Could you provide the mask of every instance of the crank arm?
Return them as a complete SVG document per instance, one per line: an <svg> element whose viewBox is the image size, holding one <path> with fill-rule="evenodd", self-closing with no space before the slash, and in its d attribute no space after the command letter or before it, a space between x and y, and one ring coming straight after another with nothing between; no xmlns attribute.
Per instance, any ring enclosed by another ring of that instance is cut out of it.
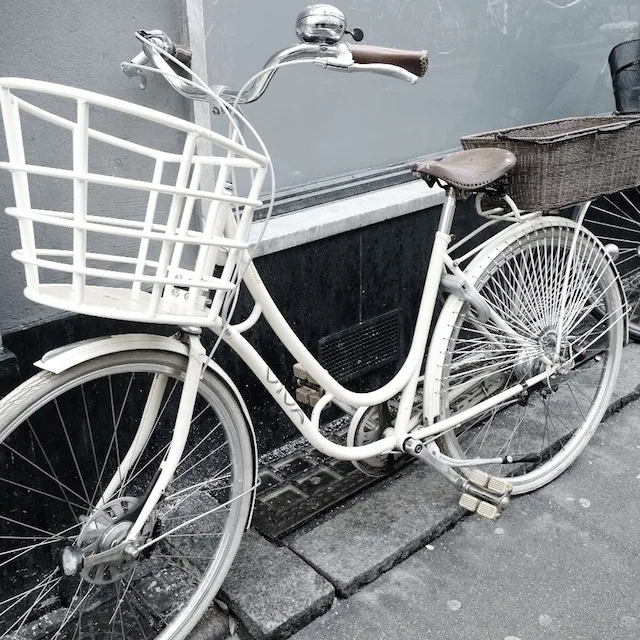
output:
<svg viewBox="0 0 640 640"><path fill-rule="evenodd" d="M403 442L403 448L406 453L421 460L436 470L461 491L462 495L459 501L460 506L490 520L497 520L509 504L512 487L509 483L502 479L494 477L482 471L475 469L471 471L468 478L462 477L450 466L444 461L437 445L432 442L425 445L419 440L409 437Z"/></svg>

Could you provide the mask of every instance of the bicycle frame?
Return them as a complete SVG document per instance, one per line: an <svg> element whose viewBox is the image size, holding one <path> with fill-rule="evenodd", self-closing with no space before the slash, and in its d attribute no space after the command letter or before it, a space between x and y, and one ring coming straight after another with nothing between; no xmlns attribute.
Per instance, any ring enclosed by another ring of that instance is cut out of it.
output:
<svg viewBox="0 0 640 640"><path fill-rule="evenodd" d="M453 428L517 397L557 373L564 365L556 352L554 359L541 358L544 369L535 375L448 417L440 419L438 404L430 397L436 393L437 381L432 377L437 366L430 351L426 364L421 408L416 407L415 402L437 295L443 271L447 270L461 278L473 296L483 300L481 294L464 279L464 272L449 254L450 232L456 205L454 191L449 189L443 206L423 289L414 333L407 358L398 372L387 384L371 392L359 393L348 390L328 373L301 342L284 318L262 282L249 254L245 256L243 281L256 304L247 319L235 325L225 325L221 319L211 328L249 367L289 419L312 446L329 456L343 460L357 461L405 449L407 443L432 440ZM169 451L160 475L150 488L142 509L124 542L115 549L91 556L89 563L104 562L128 542L135 540L165 489L182 454L190 426L191 410L206 356L198 335L199 330L185 328L188 339L188 360L180 406ZM399 394L400 400L395 422L378 441L359 446L338 445L323 436L319 429L322 410L331 403L356 408L380 405ZM242 334L253 326L262 315L288 352L296 358L325 392L309 418L261 356ZM164 386L160 379L147 399L144 415L132 445L98 504L108 502L144 447L151 431L148 427L157 408ZM496 463L496 459L476 459L458 460L438 453L434 464L454 483L461 481L452 468ZM525 340L487 304L489 319L516 341L525 344ZM576 242L575 236L560 278L563 282L563 302L572 265ZM516 225L534 224L539 213L509 219ZM489 243L502 241L499 234L463 256L463 260L484 250ZM231 233L236 223L233 215L228 215L227 224ZM576 228L580 229L583 215L589 203L584 203ZM471 233L453 247L459 247L476 233ZM561 312L558 330L562 331L564 316Z"/></svg>
<svg viewBox="0 0 640 640"><path fill-rule="evenodd" d="M245 258L243 281L255 303L253 311L244 322L225 326L221 319L211 328L247 365L289 419L311 445L327 455L342 460L360 460L384 454L394 450L402 451L409 432L413 438L430 439L519 395L526 389L553 375L560 366L548 360L545 371L457 414L436 422L438 412L429 396L431 392L426 390L422 409L414 405L424 363L428 337L442 274L446 271L464 279L464 272L449 254L450 232L456 206L456 196L449 190L443 206L426 275L413 337L407 358L400 369L390 381L378 389L364 393L350 391L333 378L302 343L279 310L262 281L248 254ZM375 406L383 403L400 394L399 405L393 428L378 441L360 446L339 445L324 437L319 428L322 411L332 402L354 408ZM285 386L243 334L253 326L262 315L285 348L302 365L325 392L309 418ZM142 421L132 447L101 499L101 504L109 501L137 458L137 453L143 449L151 431L145 424L152 423L158 400L151 391L144 414L150 419ZM187 331L189 342L189 359L181 402L186 408L195 396L204 360L204 351L197 333ZM190 424L190 413L186 409L176 422L173 439L175 446L170 459L179 459ZM170 480L171 461L154 487L148 504L153 505ZM488 318L517 341L525 340L489 307ZM233 233L236 222L230 214L227 219L228 233ZM162 396L163 386L160 381L155 390ZM466 256L476 253L483 248L481 244ZM513 223L520 224L531 219L526 217ZM428 357L426 371L430 369ZM131 539L138 533L134 530ZM456 246L464 243L464 238Z"/></svg>
<svg viewBox="0 0 640 640"><path fill-rule="evenodd" d="M298 338L278 309L261 280L255 267L251 262L244 273L243 281L255 302L254 311L245 322L223 328L221 322L213 328L249 367L291 421L313 446L327 455L344 460L359 460L387 453L392 450L403 450L402 446L409 433L415 438L432 438L470 418L478 415L519 394L528 386L532 386L556 372L558 366L548 360L546 371L493 397L457 415L427 426L416 429L423 421L423 412L414 412L414 402L426 351L428 337L441 278L445 268L457 275L463 275L462 271L447 253L451 239L450 232L456 204L455 196L448 191L442 211L425 280L413 337L408 356L399 371L388 383L376 390L364 393L350 391L340 384L320 364ZM356 408L380 405L400 393L399 407L392 433L373 443L355 447L349 447L333 443L320 433L319 426L322 410L333 401ZM312 412L311 419L307 416L276 375L242 334L262 316L280 339L283 345L309 373L325 393ZM518 341L520 335L491 309L489 318Z"/></svg>

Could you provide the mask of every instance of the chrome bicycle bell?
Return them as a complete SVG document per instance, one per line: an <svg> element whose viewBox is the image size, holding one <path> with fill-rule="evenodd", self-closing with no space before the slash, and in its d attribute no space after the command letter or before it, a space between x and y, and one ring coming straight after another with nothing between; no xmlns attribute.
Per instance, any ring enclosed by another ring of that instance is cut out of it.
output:
<svg viewBox="0 0 640 640"><path fill-rule="evenodd" d="M301 42L332 45L338 42L342 38L345 33L346 27L346 20L342 11L332 5L326 4L315 4L307 7L299 13L296 22L296 34Z"/></svg>

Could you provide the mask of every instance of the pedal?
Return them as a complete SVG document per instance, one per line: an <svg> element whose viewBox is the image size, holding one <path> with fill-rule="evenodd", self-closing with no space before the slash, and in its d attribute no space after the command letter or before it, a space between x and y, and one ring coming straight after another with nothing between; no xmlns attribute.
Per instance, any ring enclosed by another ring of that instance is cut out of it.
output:
<svg viewBox="0 0 640 640"><path fill-rule="evenodd" d="M498 520L501 516L501 511L494 505L490 504L486 502L480 502L480 503L476 511L477 515L493 521Z"/></svg>
<svg viewBox="0 0 640 640"><path fill-rule="evenodd" d="M462 494L459 500L459 505L465 509L473 513L476 512L481 501L477 498L465 493L466 494Z"/></svg>
<svg viewBox="0 0 640 640"><path fill-rule="evenodd" d="M491 492L500 495L510 495L513 489L512 485L508 482L495 476L491 476L486 488Z"/></svg>
<svg viewBox="0 0 640 640"><path fill-rule="evenodd" d="M469 472L468 478L463 487L463 495L460 500L459 504L470 511L490 520L497 520L509 504L512 485L503 479L495 477L481 470L474 469Z"/></svg>
<svg viewBox="0 0 640 640"><path fill-rule="evenodd" d="M306 382L313 386L318 386L316 382L313 378L300 363L295 363L293 366L293 374L296 379L301 382Z"/></svg>
<svg viewBox="0 0 640 640"><path fill-rule="evenodd" d="M470 469L468 477L464 478L448 464L442 460L439 449L435 443L431 442L425 444L414 438L408 437L403 444L403 451L421 460L439 472L463 493L458 501L460 506L471 512L492 520L497 520L509 504L512 485L504 480L477 469Z"/></svg>
<svg viewBox="0 0 640 640"><path fill-rule="evenodd" d="M503 479L491 475L478 469L473 469L468 476L468 481L472 484L478 487L498 496L502 496L509 495L512 490L512 485Z"/></svg>
<svg viewBox="0 0 640 640"><path fill-rule="evenodd" d="M307 405L311 407L315 407L315 406L322 396L321 395L320 390L305 386L301 386L297 388L295 393L296 401L301 404Z"/></svg>
<svg viewBox="0 0 640 640"><path fill-rule="evenodd" d="M469 481L474 484L482 488L486 488L491 478L489 474L478 469L472 469L468 477Z"/></svg>
<svg viewBox="0 0 640 640"><path fill-rule="evenodd" d="M323 395L323 391L311 376L300 363L295 363L293 366L294 382L296 386L295 396L298 403L306 405L310 407L314 407Z"/></svg>
<svg viewBox="0 0 640 640"><path fill-rule="evenodd" d="M467 493L461 495L459 502L459 505L465 509L480 516L493 521L498 520L501 516L501 509L497 506L481 500Z"/></svg>

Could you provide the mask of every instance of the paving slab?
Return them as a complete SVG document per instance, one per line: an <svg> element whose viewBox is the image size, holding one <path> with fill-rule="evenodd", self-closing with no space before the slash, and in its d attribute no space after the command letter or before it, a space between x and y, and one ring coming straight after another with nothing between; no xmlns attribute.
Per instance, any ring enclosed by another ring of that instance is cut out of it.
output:
<svg viewBox="0 0 640 640"><path fill-rule="evenodd" d="M623 545L617 536L604 535L597 527L586 526L578 511L548 508L549 501L554 499L555 488L552 484L531 495L517 498L498 524L470 517L348 599L337 603L332 610L294 636L295 640L382 638L440 640L536 640L543 638L582 640L627 640L640 637L640 557ZM594 494L592 477L585 474L586 465L572 467L563 477L572 495ZM634 538L637 527L628 527L617 502L609 502L608 524ZM637 412L629 411L622 417L627 435L634 435ZM576 500L577 506L584 514L590 510Z"/></svg>
<svg viewBox="0 0 640 640"><path fill-rule="evenodd" d="M620 371L616 383L610 404L611 410L618 410L625 404L640 397L640 343L630 342L623 350Z"/></svg>
<svg viewBox="0 0 640 640"><path fill-rule="evenodd" d="M214 602L209 608L189 635L189 640L224 640L229 637L231 630L230 621L228 612L224 611Z"/></svg>
<svg viewBox="0 0 640 640"><path fill-rule="evenodd" d="M546 487L540 498L544 497L545 504L541 506L554 516L570 518L586 530L593 531L633 553L640 554L640 537L633 534L640 530L640 404L636 401L610 417L598 430L583 453L568 471Z"/></svg>
<svg viewBox="0 0 640 640"><path fill-rule="evenodd" d="M348 508L311 530L286 542L296 553L332 583L341 597L346 597L377 577L455 524L466 512L457 507L458 492L438 474L423 465L414 464L402 472L368 491L352 501Z"/></svg>
<svg viewBox="0 0 640 640"><path fill-rule="evenodd" d="M275 637L285 638L330 608L335 596L333 586L290 550L266 540L253 531L247 531L243 539L239 552L223 585L220 595L255 640L268 640Z"/></svg>

